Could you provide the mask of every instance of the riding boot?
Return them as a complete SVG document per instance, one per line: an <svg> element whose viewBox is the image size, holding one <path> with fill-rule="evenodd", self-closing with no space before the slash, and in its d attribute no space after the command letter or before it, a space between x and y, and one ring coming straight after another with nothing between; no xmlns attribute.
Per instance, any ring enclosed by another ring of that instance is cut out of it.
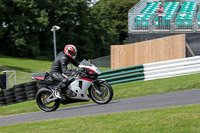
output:
<svg viewBox="0 0 200 133"><path fill-rule="evenodd" d="M56 90L60 92L61 89L69 85L69 81L66 79L64 80L57 85L56 88L59 88ZM71 90L67 87L66 94L70 97L75 97L77 94ZM55 96L56 96L56 95L55 94Z"/></svg>
<svg viewBox="0 0 200 133"><path fill-rule="evenodd" d="M60 92L60 88L56 87L55 86L54 94L57 98L61 99Z"/></svg>
<svg viewBox="0 0 200 133"><path fill-rule="evenodd" d="M60 82L55 88L55 92L54 93L57 98L61 99L61 97L60 93L61 89L65 87L66 85L66 81L62 81L64 82Z"/></svg>

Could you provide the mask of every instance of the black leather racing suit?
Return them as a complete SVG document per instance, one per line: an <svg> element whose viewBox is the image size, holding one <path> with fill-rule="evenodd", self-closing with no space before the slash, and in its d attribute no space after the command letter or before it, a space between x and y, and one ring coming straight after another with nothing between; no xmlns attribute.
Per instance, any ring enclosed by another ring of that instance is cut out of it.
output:
<svg viewBox="0 0 200 133"><path fill-rule="evenodd" d="M59 81L60 81L60 85L59 83L60 86L57 87L62 88L61 86L65 87L62 85L67 84L68 84L68 79L64 78L62 75L62 73L66 73L70 74L71 72L70 70L69 72L67 65L71 62L74 66L78 67L79 63L75 60L67 56L64 52L60 52L57 56L52 65L50 71L51 76L54 80Z"/></svg>

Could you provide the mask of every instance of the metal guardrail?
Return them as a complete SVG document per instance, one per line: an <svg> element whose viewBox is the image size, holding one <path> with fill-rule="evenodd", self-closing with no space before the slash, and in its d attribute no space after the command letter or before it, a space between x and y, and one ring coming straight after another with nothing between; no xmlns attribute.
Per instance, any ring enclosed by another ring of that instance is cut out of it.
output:
<svg viewBox="0 0 200 133"><path fill-rule="evenodd" d="M158 14L142 14L144 13L136 14L132 13L131 15L134 19L131 27L130 28L130 33L147 32L151 33L156 32L196 32L200 32L200 12L196 14L188 13L174 13L176 14L165 13L161 16L158 16Z"/></svg>
<svg viewBox="0 0 200 133"><path fill-rule="evenodd" d="M131 30L131 25L132 25L134 20L134 16L130 15L133 13L140 13L147 5L147 0L140 0L134 7L130 9L128 13L128 19L129 17L128 22L129 27L128 25L129 30Z"/></svg>
<svg viewBox="0 0 200 133"><path fill-rule="evenodd" d="M102 71L102 75L98 78L103 78L110 84L116 84L130 82L142 81L158 79L185 75L196 73L199 73L200 71L200 56L196 56L196 57L185 58L173 60L159 62L151 63L129 67L122 68L118 69L111 70L103 72Z"/></svg>
<svg viewBox="0 0 200 133"><path fill-rule="evenodd" d="M137 4L128 11L130 13L140 13L144 8L144 6L145 8L147 4L147 0L140 0Z"/></svg>

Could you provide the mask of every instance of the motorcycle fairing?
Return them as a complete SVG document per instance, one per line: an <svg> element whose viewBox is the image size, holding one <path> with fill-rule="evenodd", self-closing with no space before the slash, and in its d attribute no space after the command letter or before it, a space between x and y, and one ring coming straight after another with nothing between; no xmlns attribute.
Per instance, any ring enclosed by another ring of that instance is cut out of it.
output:
<svg viewBox="0 0 200 133"><path fill-rule="evenodd" d="M79 65L80 68L86 68L98 74L102 74L101 73L98 68L93 65L91 66Z"/></svg>
<svg viewBox="0 0 200 133"><path fill-rule="evenodd" d="M92 83L92 81L89 81L81 79L77 77L76 80L71 83L68 87L68 88L77 93L77 96L76 97L72 97L70 98L77 99L86 100L90 100L90 99L87 94L87 92L86 92L88 88L89 88Z"/></svg>

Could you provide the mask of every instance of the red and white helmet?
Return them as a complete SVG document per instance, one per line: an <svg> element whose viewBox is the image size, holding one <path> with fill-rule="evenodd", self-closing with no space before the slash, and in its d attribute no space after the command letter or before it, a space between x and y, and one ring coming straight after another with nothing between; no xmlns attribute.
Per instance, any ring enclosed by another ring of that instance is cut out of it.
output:
<svg viewBox="0 0 200 133"><path fill-rule="evenodd" d="M73 45L66 45L64 49L64 53L69 57L73 59L75 59L77 54L77 50L75 46Z"/></svg>

